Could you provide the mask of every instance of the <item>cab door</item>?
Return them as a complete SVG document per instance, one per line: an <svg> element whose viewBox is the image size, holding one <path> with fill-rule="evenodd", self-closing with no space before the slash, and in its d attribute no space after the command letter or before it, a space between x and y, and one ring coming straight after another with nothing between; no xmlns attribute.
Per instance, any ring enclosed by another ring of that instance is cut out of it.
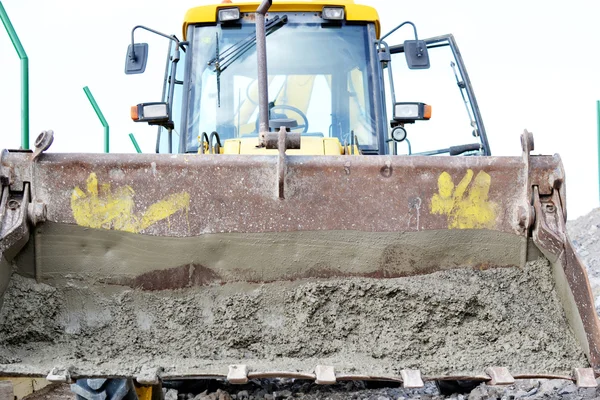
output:
<svg viewBox="0 0 600 400"><path fill-rule="evenodd" d="M389 71L385 74L386 86L386 101L389 118L393 119L394 108L392 102L420 102L431 106L431 116L429 120L425 120L403 125L407 133L406 140L399 142L391 142L390 152L396 154L429 155L491 155L484 126L470 80L455 40L452 35L445 35L424 40L429 58L430 67L426 69L409 69L406 59L404 45L389 46L393 86L390 83Z"/></svg>

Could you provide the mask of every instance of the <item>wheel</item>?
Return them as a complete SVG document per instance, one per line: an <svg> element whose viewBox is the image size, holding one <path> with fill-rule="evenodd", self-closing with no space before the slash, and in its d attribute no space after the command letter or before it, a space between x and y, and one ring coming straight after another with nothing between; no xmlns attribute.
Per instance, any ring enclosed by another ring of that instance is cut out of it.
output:
<svg viewBox="0 0 600 400"><path fill-rule="evenodd" d="M71 390L76 396L77 400L98 400L102 399L111 400L138 400L138 398L132 381L128 379L104 379L78 379L75 383L71 385Z"/></svg>

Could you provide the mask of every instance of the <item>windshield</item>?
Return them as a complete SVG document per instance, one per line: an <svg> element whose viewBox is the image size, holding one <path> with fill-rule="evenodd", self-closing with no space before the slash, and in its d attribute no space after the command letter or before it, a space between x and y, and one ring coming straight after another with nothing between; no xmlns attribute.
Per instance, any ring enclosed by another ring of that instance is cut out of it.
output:
<svg viewBox="0 0 600 400"><path fill-rule="evenodd" d="M355 134L362 149L376 150L378 146L372 98L374 80L369 65L368 24L325 24L300 16L270 13L269 18L279 17L285 21L267 35L268 98L270 103L270 119L287 118L297 120L296 130L306 136L339 138L342 144L352 143L351 134ZM255 32L255 24L247 17L238 25L196 26L192 35L193 57L190 81L190 102L186 146L186 152L197 152L199 135L216 131L221 139L257 137L258 123L258 95L256 45L251 39ZM219 66L215 61L233 53L235 61ZM244 47L239 44L247 43L249 38L252 45ZM241 47L248 51L235 51Z"/></svg>

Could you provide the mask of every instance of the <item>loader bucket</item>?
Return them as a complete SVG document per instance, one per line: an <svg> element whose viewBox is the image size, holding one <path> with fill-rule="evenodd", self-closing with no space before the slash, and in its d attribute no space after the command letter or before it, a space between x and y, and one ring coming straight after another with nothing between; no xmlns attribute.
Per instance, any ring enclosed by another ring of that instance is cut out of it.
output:
<svg viewBox="0 0 600 400"><path fill-rule="evenodd" d="M530 135L524 134L522 157L322 156L147 155L83 154L42 154L34 160L29 152L4 151L1 156L2 200L1 240L3 305L0 314L0 371L4 376L101 377L136 377L139 381L201 377L227 378L236 383L260 377L296 377L326 383L350 379L377 379L419 384L421 379L471 379L505 383L520 377L593 378L599 371L599 326L586 273L565 233L565 176L559 156L532 156Z"/></svg>

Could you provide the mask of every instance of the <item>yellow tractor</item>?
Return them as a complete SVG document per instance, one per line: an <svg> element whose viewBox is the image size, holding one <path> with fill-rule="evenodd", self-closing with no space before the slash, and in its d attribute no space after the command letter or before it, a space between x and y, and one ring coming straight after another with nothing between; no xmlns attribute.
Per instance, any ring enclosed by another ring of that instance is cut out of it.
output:
<svg viewBox="0 0 600 400"><path fill-rule="evenodd" d="M574 380L579 386L595 386L600 366L600 328L586 272L566 234L566 181L560 156L533 155L532 134L523 133L521 156L492 157L479 108L459 49L451 34L423 40L408 20L384 36L375 9L343 0L259 3L223 3L192 8L185 15L182 40L142 26L134 27L126 60L125 73L144 73L149 45L135 42L135 32L143 28L166 38L170 44L162 101L138 104L131 109L132 119L158 126L156 154L45 154L53 139L51 130L39 135L34 152L6 150L1 153L0 254L0 371L4 377L45 377L51 381L74 382L73 391L82 398L148 398L162 382L180 379L214 378L242 384L251 379L287 377L329 384L346 380L383 380L417 388L427 381L473 381L507 385L520 378L551 377ZM411 39L394 45L389 36L403 26Z"/></svg>

